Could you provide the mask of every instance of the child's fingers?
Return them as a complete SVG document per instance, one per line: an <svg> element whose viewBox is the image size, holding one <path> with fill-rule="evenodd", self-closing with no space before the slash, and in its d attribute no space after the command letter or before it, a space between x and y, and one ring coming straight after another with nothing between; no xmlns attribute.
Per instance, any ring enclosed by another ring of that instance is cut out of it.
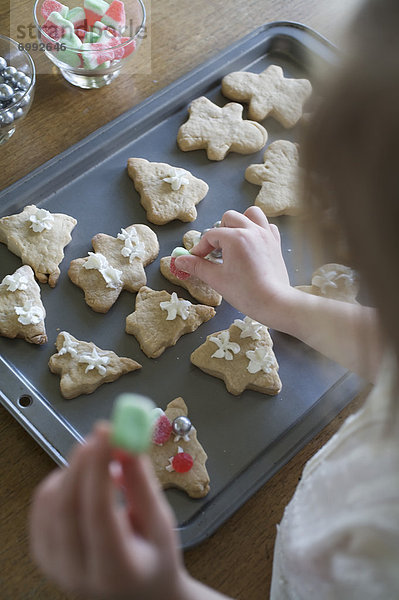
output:
<svg viewBox="0 0 399 600"><path fill-rule="evenodd" d="M217 282L219 277L220 271L222 265L213 263L201 257L192 255L184 255L176 258L176 268L182 270L199 279L208 283L212 287L214 287L214 282Z"/></svg>
<svg viewBox="0 0 399 600"><path fill-rule="evenodd" d="M246 217L254 223L264 228L268 228L269 222L266 216L262 210L257 206L251 206L244 212L244 216Z"/></svg>
<svg viewBox="0 0 399 600"><path fill-rule="evenodd" d="M234 210L227 210L223 215L221 221L221 227L232 228L237 228L244 227L248 225L248 221L244 215Z"/></svg>

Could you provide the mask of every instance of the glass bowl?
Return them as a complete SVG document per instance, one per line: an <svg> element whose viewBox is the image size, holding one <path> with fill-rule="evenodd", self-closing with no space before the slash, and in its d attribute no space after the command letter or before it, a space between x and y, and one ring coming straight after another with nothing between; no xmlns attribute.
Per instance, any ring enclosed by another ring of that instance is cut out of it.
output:
<svg viewBox="0 0 399 600"><path fill-rule="evenodd" d="M23 49L19 49L19 43L6 36L0 34L0 70L0 145L6 142L14 133L17 125L26 115L30 108L33 99L35 82L35 67L32 59L28 53Z"/></svg>
<svg viewBox="0 0 399 600"><path fill-rule="evenodd" d="M36 0L33 11L33 15L40 47L46 55L59 69L64 78L73 85L86 89L97 88L110 84L120 73L122 69L126 69L134 57L145 33L146 13L142 0L124 0L124 5L126 16L126 24L119 32L111 27L99 24L88 27L87 22L82 25L75 22L77 28L65 26L65 22L60 20L61 25L52 28L45 25L46 19L41 12L45 0ZM69 11L60 16L68 20L70 12L83 6L83 0L73 0L67 4ZM100 39L96 36L106 36L106 40ZM105 5L104 0L99 0Z"/></svg>

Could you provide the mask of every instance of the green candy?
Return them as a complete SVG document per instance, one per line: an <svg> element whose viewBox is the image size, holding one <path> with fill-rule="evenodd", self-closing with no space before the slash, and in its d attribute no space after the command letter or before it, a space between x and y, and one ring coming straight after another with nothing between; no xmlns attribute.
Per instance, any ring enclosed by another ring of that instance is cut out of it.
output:
<svg viewBox="0 0 399 600"><path fill-rule="evenodd" d="M182 247L176 247L173 251L171 256L174 258L185 255L190 255L190 252L186 249Z"/></svg>
<svg viewBox="0 0 399 600"><path fill-rule="evenodd" d="M146 452L150 445L152 438L152 434L154 422L153 410L155 405L149 398L136 394L127 393L118 396L114 405L112 417L111 443L116 447L121 448L131 453L136 454Z"/></svg>

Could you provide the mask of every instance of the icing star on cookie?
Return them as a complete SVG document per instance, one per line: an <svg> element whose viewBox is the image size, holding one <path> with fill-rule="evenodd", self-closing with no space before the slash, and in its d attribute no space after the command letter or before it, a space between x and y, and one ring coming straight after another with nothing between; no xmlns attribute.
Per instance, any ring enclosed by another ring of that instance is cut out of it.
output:
<svg viewBox="0 0 399 600"><path fill-rule="evenodd" d="M71 240L71 233L77 223L73 217L59 213L51 213L44 209L40 209L33 205L28 205L18 214L4 217L0 219L0 242L6 244L9 250L21 258L23 263L31 266L38 280L42 283L48 283L51 288L55 286L60 274L59 265L64 257L63 249Z"/></svg>
<svg viewBox="0 0 399 600"><path fill-rule="evenodd" d="M243 106L236 103L229 103L221 108L205 97L200 97L191 102L189 109L189 120L179 128L177 142L180 149L186 151L205 149L209 160L223 160L229 151L245 154L253 153L263 148L267 140L267 133L264 127L258 123L242 119Z"/></svg>
<svg viewBox="0 0 399 600"><path fill-rule="evenodd" d="M159 251L159 243L156 235L148 226L141 224L135 224L121 230L116 237L101 233L93 237L92 242L94 253L89 252L88 257L75 259L71 262L68 272L71 281L84 290L86 303L95 311L103 313L107 312L116 301L123 289L134 293L147 283L144 267L156 259Z"/></svg>
<svg viewBox="0 0 399 600"><path fill-rule="evenodd" d="M244 320L236 319L229 329L217 332L207 337L206 341L191 354L191 362L205 372L224 381L227 389L232 395L240 395L246 388L270 395L277 395L281 389L281 383L278 373L278 364L273 351L273 343L266 327L246 316Z"/></svg>
<svg viewBox="0 0 399 600"><path fill-rule="evenodd" d="M40 288L35 280L33 271L30 266L26 265L19 268L11 275L6 275L0 284L0 335L9 338L22 338L28 342L41 345L47 342L44 319L46 314L44 307L41 300Z"/></svg>
<svg viewBox="0 0 399 600"><path fill-rule="evenodd" d="M169 403L164 413L158 409L160 415L154 426L154 432L153 443L150 450L150 457L157 477L163 489L174 488L181 489L193 498L200 498L206 496L209 491L209 477L206 467L207 455L197 438L197 432L195 428L188 420L188 410L183 398L179 397ZM185 421L191 425L187 434L182 436L175 433L176 425L180 417L185 417Z"/></svg>
<svg viewBox="0 0 399 600"><path fill-rule="evenodd" d="M347 266L335 263L328 263L315 270L312 275L311 285L304 285L296 286L297 289L315 295L351 303L357 303L356 297L359 291L359 281L358 274L354 270Z"/></svg>
<svg viewBox="0 0 399 600"><path fill-rule="evenodd" d="M103 350L91 342L80 341L67 332L63 331L57 335L56 343L57 353L51 356L49 362L49 368L51 372L60 375L60 390L64 398L71 399L83 394L89 394L93 392L102 384L114 381L123 375L141 368L140 364L130 358L120 357L112 351Z"/></svg>
<svg viewBox="0 0 399 600"><path fill-rule="evenodd" d="M262 186L255 200L255 205L260 207L267 217L275 217L281 215L289 215L293 216L303 213L302 188L302 174L299 164L299 152L297 144L284 140L277 140L269 145L264 154L264 164L255 164L248 166L245 172L245 179L251 183Z"/></svg>
<svg viewBox="0 0 399 600"><path fill-rule="evenodd" d="M193 176L189 171L163 163L150 162L141 158L129 158L127 166L129 176L133 181L135 188L140 195L140 200L149 221L157 225L162 225L176 219L185 222L190 222L195 220L197 216L196 206L206 195L209 189L207 183Z"/></svg>
<svg viewBox="0 0 399 600"><path fill-rule="evenodd" d="M303 105L312 92L312 87L308 79L285 78L282 69L276 65L271 65L266 70L259 74L241 71L228 74L222 79L222 93L228 98L249 103L248 112L250 118L260 122L268 116L272 116L286 128L292 128L303 115Z"/></svg>
<svg viewBox="0 0 399 600"><path fill-rule="evenodd" d="M215 310L211 307L203 305L193 305L189 301L178 298L176 293L170 294L166 291L156 291L144 286L139 291L136 298L135 311L126 317L126 332L136 337L143 352L150 358L157 358L164 352L166 348L174 345L182 335L193 332L203 323L215 316Z"/></svg>

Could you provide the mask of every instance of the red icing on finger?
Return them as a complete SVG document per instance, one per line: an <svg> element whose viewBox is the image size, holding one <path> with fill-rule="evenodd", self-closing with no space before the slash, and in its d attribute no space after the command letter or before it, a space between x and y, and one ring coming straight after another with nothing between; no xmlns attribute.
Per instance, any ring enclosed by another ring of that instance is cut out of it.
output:
<svg viewBox="0 0 399 600"><path fill-rule="evenodd" d="M183 280L187 280L190 276L190 274L182 270L178 269L175 265L175 257L172 257L170 263L170 269L171 273L175 275L178 279Z"/></svg>

